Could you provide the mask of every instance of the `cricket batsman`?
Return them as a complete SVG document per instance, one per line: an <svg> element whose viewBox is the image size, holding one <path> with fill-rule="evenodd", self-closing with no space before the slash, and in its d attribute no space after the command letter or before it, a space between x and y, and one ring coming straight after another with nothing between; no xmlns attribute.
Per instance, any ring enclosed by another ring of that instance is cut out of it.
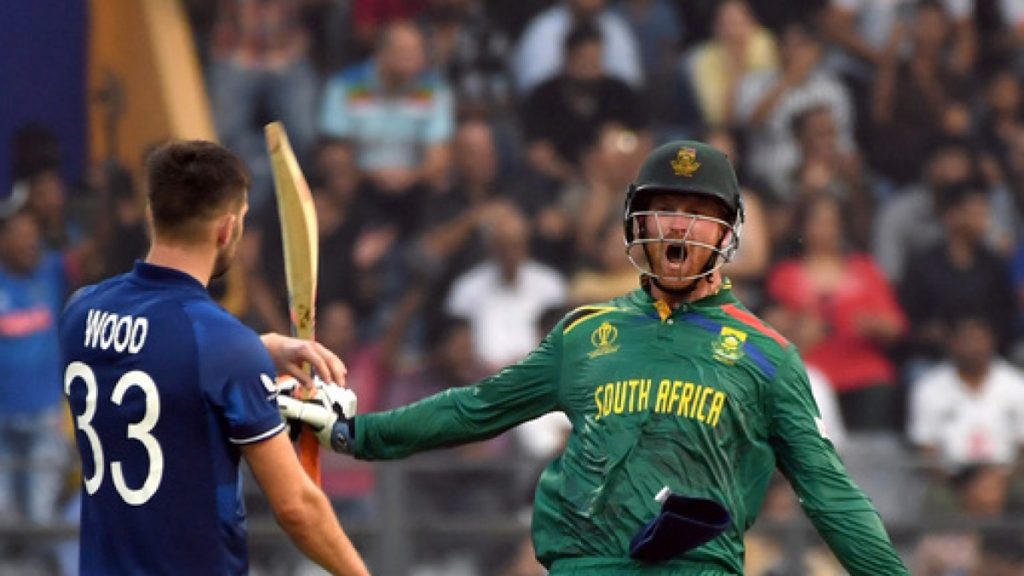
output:
<svg viewBox="0 0 1024 576"><path fill-rule="evenodd" d="M580 307L567 315L525 359L474 385L445 391L400 409L346 418L340 410L280 397L284 417L311 424L323 445L365 460L397 459L421 451L486 439L550 411L563 411L573 424L565 452L544 470L536 490L532 532L537 558L555 575L742 575L745 531L753 525L776 467L790 480L808 517L851 576L908 575L872 503L848 476L824 428L797 348L742 306L719 271L739 247L744 208L733 167L723 153L700 142L677 140L653 151L626 192L624 218L626 255L640 272L640 288L604 303Z"/></svg>

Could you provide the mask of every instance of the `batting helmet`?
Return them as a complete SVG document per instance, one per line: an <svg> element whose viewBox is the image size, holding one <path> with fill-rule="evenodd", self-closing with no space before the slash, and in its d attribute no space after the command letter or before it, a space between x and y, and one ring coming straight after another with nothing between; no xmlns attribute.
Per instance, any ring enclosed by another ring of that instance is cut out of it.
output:
<svg viewBox="0 0 1024 576"><path fill-rule="evenodd" d="M685 247L698 246L711 249L715 254L699 274L674 280L688 280L708 276L733 258L739 246L741 225L744 219L743 203L735 171L727 156L716 148L697 141L675 141L664 144L653 151L644 162L634 182L627 188L623 221L627 255L636 268L644 275L658 278L649 265L639 262L632 248L653 242L674 242ZM685 238L677 240L666 238L658 231L658 236L652 236L645 228L642 216L651 214L647 209L649 196L653 193L673 193L706 196L714 199L727 209L727 220L722 220L704 215L694 215L695 218L717 221L727 229L717 246L708 245Z"/></svg>

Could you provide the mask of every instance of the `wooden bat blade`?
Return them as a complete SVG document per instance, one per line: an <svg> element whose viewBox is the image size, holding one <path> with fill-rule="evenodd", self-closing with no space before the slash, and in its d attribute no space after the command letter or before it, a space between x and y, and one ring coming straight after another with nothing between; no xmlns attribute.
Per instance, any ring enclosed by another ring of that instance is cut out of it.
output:
<svg viewBox="0 0 1024 576"><path fill-rule="evenodd" d="M312 340L314 334L316 285L318 270L318 232L314 204L308 185L296 159L282 124L276 121L265 126L266 138L273 172L280 219L285 261L290 316L295 337Z"/></svg>
<svg viewBox="0 0 1024 576"><path fill-rule="evenodd" d="M293 335L299 338L313 340L315 331L315 304L318 269L318 231L314 203L307 183L294 154L283 125L278 121L265 126L265 134L274 180L281 227L291 325ZM319 486L320 480L319 443L311 430L304 428L299 440L299 457L304 470Z"/></svg>

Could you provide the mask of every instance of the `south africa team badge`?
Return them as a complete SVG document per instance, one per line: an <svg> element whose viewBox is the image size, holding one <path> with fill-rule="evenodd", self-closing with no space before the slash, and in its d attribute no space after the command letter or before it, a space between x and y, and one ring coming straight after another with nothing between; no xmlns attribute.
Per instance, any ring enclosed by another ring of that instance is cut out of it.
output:
<svg viewBox="0 0 1024 576"><path fill-rule="evenodd" d="M715 359L719 361L730 365L734 364L742 358L745 354L743 348L747 335L745 332L728 327L722 327L718 339L712 343L713 354Z"/></svg>
<svg viewBox="0 0 1024 576"><path fill-rule="evenodd" d="M676 158L670 162L673 171L677 176L690 177L700 168L701 163L697 161L695 149L690 147L683 147L678 150Z"/></svg>

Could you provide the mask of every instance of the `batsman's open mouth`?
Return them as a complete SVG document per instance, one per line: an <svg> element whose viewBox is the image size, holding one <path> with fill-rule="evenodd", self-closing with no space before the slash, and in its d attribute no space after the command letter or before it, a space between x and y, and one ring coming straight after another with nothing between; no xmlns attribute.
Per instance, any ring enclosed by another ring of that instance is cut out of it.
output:
<svg viewBox="0 0 1024 576"><path fill-rule="evenodd" d="M679 244L670 244L666 247L665 256L669 263L678 265L686 258L686 252L683 246Z"/></svg>
<svg viewBox="0 0 1024 576"><path fill-rule="evenodd" d="M663 254L661 266L663 275L674 277L678 277L683 275L684 267L688 252L685 245L677 243L666 244L663 250Z"/></svg>

